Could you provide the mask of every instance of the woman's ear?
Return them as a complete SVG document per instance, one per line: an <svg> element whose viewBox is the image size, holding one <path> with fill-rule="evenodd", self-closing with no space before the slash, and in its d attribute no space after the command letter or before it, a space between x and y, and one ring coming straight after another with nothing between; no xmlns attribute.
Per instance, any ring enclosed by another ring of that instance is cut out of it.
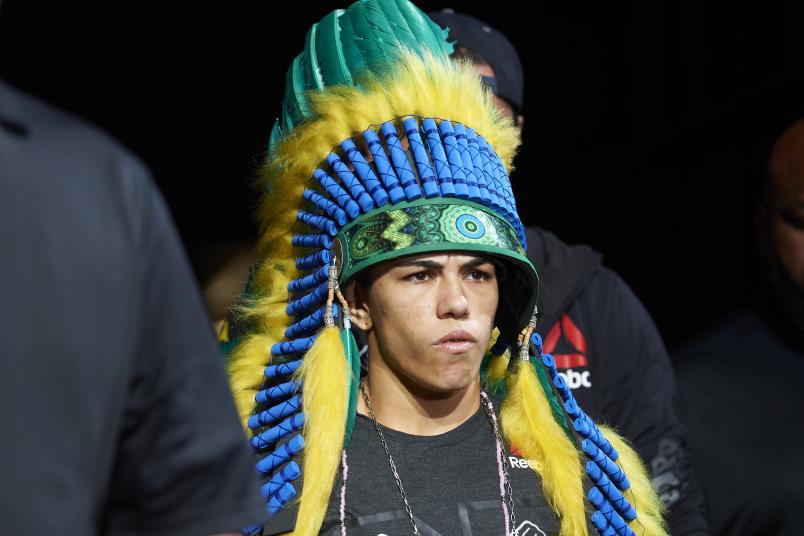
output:
<svg viewBox="0 0 804 536"><path fill-rule="evenodd" d="M343 290L345 296L350 305L350 313L351 323L356 327L363 331L369 331L373 325L364 287L353 280L346 285Z"/></svg>

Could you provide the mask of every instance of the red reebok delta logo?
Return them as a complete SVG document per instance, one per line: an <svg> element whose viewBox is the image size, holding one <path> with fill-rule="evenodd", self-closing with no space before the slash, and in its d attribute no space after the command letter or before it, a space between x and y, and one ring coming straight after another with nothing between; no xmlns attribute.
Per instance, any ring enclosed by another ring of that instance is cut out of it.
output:
<svg viewBox="0 0 804 536"><path fill-rule="evenodd" d="M550 330L544 339L543 344L543 352L552 354L557 368L564 369L583 367L588 365L586 356L587 348L585 337L581 331L577 326L565 312L560 319ZM562 332L567 342L571 345L575 352L566 354L554 354L553 351L556 347L561 337Z"/></svg>

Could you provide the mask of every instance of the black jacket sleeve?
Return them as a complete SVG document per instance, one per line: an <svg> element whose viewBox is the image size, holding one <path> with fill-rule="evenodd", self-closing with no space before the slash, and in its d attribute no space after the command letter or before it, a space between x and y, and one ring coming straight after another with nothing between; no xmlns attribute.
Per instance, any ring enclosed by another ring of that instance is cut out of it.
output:
<svg viewBox="0 0 804 536"><path fill-rule="evenodd" d="M258 483L244 433L239 424L219 354L190 269L161 197L146 177L137 204L141 209L139 248L140 278L139 282L141 296L139 350L130 376L107 521L111 534L143 534L198 535L234 531L262 520L266 512L258 491Z"/></svg>
<svg viewBox="0 0 804 536"><path fill-rule="evenodd" d="M666 350L656 327L646 310L628 286L612 271L601 266L569 311L570 316L578 315L585 318L589 336L589 362L593 383L592 392L594 417L601 422L611 425L632 443L646 464L660 498L667 507L666 518L672 535L709 534L704 508L704 501L700 487L687 455L685 431L679 418L673 370Z"/></svg>

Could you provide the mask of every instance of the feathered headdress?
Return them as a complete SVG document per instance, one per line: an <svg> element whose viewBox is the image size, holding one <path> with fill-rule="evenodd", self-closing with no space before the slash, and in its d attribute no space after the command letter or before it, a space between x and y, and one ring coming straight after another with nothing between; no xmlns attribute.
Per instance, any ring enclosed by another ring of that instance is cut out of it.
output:
<svg viewBox="0 0 804 536"><path fill-rule="evenodd" d="M508 267L496 320L499 335L482 367L485 380L504 399L501 415L503 433L540 472L546 497L560 519L562 536L587 534L589 520L603 534L627 534L630 526L644 526L647 534L663 534L658 503L637 457L610 432L617 450L577 406L548 355L542 356L533 331L538 276L525 255L525 237L507 174L520 139L516 127L498 113L471 65L450 62L451 47L443 31L407 0L360 0L345 10L333 11L309 30L304 49L288 70L282 114L273 129L264 175L266 192L261 208L260 260L240 320L246 334L227 359L232 387L253 448L259 455L257 470L265 479L263 490L269 513L300 535L318 535L340 462L340 452L352 437L361 362L349 326L348 306L338 287L369 266L401 256L432 251L477 251L500 258ZM517 359L508 359L513 346ZM583 466L580 452L590 460ZM593 506L587 513L586 495Z"/></svg>

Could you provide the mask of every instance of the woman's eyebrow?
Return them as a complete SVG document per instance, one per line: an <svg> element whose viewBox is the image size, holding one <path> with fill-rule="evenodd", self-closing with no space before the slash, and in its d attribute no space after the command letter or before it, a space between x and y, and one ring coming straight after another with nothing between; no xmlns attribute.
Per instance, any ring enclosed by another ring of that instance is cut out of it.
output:
<svg viewBox="0 0 804 536"><path fill-rule="evenodd" d="M435 261L424 259L411 259L413 260L402 261L395 264L396 267L408 267L413 266L432 269L439 269L444 268L442 264Z"/></svg>
<svg viewBox="0 0 804 536"><path fill-rule="evenodd" d="M428 259L411 259L409 260L403 260L395 263L395 267L409 267L413 266L431 269L442 269L444 264ZM493 264L492 260L482 257L474 257L461 265L461 268L471 268L486 264Z"/></svg>
<svg viewBox="0 0 804 536"><path fill-rule="evenodd" d="M472 268L486 264L495 264L491 260L481 257L474 257L474 258L466 262L462 266L462 268Z"/></svg>

